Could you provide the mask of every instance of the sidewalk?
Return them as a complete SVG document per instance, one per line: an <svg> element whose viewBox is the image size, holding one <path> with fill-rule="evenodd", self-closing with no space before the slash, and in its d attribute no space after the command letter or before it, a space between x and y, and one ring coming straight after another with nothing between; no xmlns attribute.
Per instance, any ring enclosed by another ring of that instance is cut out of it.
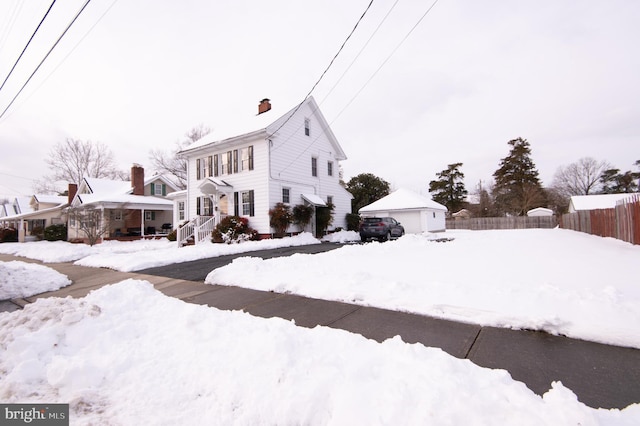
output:
<svg viewBox="0 0 640 426"><path fill-rule="evenodd" d="M580 401L594 408L623 408L630 404L640 402L640 350L606 345L551 335L541 332L485 327L375 308L303 297L295 295L259 291L235 287L208 285L198 282L152 275L119 272L111 270L77 266L70 263L45 264L69 277L74 283L63 289L13 301L14 306L7 309L0 303L0 311L17 309L42 297L83 297L92 290L130 278L147 280L164 294L188 302L226 310L242 310L258 317L278 317L294 321L297 325L311 328L319 325L350 331L378 341L400 335L405 342L440 348L455 357L467 359L483 367L506 369L514 379L524 382L529 388L540 395L550 389L552 381L560 381L574 392ZM18 260L39 263L41 262L0 254L0 261Z"/></svg>

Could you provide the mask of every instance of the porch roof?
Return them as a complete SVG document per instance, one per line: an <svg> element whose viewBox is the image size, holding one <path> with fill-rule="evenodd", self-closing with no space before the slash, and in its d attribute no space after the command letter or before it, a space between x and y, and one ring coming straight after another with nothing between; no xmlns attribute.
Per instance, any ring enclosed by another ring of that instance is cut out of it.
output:
<svg viewBox="0 0 640 426"><path fill-rule="evenodd" d="M102 207L112 209L134 209L157 210L164 210L168 211L173 210L173 202L167 199L151 196L147 196L127 194L108 195L108 196L93 194L80 194L77 197L83 206L88 206L93 205L97 207Z"/></svg>
<svg viewBox="0 0 640 426"><path fill-rule="evenodd" d="M318 195L312 194L304 194L305 193L301 194L301 196L304 200L315 206L326 206L326 203Z"/></svg>
<svg viewBox="0 0 640 426"><path fill-rule="evenodd" d="M221 191L219 190L230 192L228 191L233 191L233 186L224 181L224 180L213 177L209 177L205 179L200 183L198 187L203 193L207 193L215 191ZM207 187L211 187L212 191Z"/></svg>

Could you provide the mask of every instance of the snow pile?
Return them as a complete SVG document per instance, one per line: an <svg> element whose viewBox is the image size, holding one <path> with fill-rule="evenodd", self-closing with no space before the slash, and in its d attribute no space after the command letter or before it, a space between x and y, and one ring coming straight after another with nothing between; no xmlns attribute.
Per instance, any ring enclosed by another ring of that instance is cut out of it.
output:
<svg viewBox="0 0 640 426"><path fill-rule="evenodd" d="M49 291L53 291L71 284L71 281L64 275L50 268L41 265L17 261L5 262L0 261L0 300L5 300L17 298L22 298Z"/></svg>
<svg viewBox="0 0 640 426"><path fill-rule="evenodd" d="M334 243L345 243L357 241L361 240L359 233L355 231L340 231L332 233L325 235L322 239L322 241Z"/></svg>
<svg viewBox="0 0 640 426"><path fill-rule="evenodd" d="M96 291L82 299L41 299L20 311L0 316L0 398L3 402L70 403L71 424L152 424L156 425L213 424L516 424L520 425L597 424L637 424L640 420L640 405L635 404L623 410L596 410L582 405L571 391L556 383L541 399L522 384L512 380L506 371L483 369L466 360L455 359L438 349L404 343L397 337L381 344L347 332L321 327L306 329L280 319L260 319L241 312L228 312L186 303L162 295L147 282L128 280Z"/></svg>
<svg viewBox="0 0 640 426"><path fill-rule="evenodd" d="M447 242L430 241L434 236L407 235L396 241L343 247L329 252L312 255L298 254L290 257L265 260L249 257L237 258L232 264L212 271L205 280L210 284L231 285L284 293L288 292L315 298L342 301L492 326L542 330L552 333L599 342L640 348L640 275L638 271L640 248L623 242L560 229L538 229L505 231L447 231L445 235L456 240Z"/></svg>
<svg viewBox="0 0 640 426"><path fill-rule="evenodd" d="M296 236L279 239L269 239L229 245L223 244L205 243L194 246L178 248L176 243L165 239L157 240L142 240L127 242L109 241L93 246L58 241L54 242L45 241L25 243L8 243L0 244L0 253L8 254L35 259L50 263L75 261L79 265L93 267L104 267L127 272L176 263L260 250L315 244L321 244L311 233L303 233Z"/></svg>

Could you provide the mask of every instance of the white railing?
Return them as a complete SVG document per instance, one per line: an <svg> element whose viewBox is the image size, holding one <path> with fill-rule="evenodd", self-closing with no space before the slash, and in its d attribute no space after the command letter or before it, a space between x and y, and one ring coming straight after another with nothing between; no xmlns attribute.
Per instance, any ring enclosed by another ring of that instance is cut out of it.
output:
<svg viewBox="0 0 640 426"><path fill-rule="evenodd" d="M177 232L177 238L178 246L181 247L186 244L189 239L193 236L194 232L194 225L192 222L188 222L181 227L178 227Z"/></svg>
<svg viewBox="0 0 640 426"><path fill-rule="evenodd" d="M207 238L210 240L213 231L215 227L215 217L203 216L196 217L194 234L195 244L199 243L206 240Z"/></svg>
<svg viewBox="0 0 640 426"><path fill-rule="evenodd" d="M178 228L177 239L179 247L185 246L192 237L194 244L198 244L210 238L215 227L215 217L209 216L197 216L194 220L190 221L180 228Z"/></svg>

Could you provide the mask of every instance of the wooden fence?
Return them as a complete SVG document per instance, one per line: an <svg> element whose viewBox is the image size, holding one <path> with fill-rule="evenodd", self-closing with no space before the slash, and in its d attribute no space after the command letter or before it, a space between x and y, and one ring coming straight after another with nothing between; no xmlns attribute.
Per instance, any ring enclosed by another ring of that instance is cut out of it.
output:
<svg viewBox="0 0 640 426"><path fill-rule="evenodd" d="M537 217L518 216L514 217L498 217L480 218L458 219L446 219L446 229L492 230L501 229L516 229L539 228L553 228L557 226L557 221L555 216L541 216Z"/></svg>
<svg viewBox="0 0 640 426"><path fill-rule="evenodd" d="M584 211L562 215L560 222L561 228L574 230L604 237L610 237L618 239L634 244L640 244L640 196L635 194L626 199L622 200L617 203L615 208Z"/></svg>

